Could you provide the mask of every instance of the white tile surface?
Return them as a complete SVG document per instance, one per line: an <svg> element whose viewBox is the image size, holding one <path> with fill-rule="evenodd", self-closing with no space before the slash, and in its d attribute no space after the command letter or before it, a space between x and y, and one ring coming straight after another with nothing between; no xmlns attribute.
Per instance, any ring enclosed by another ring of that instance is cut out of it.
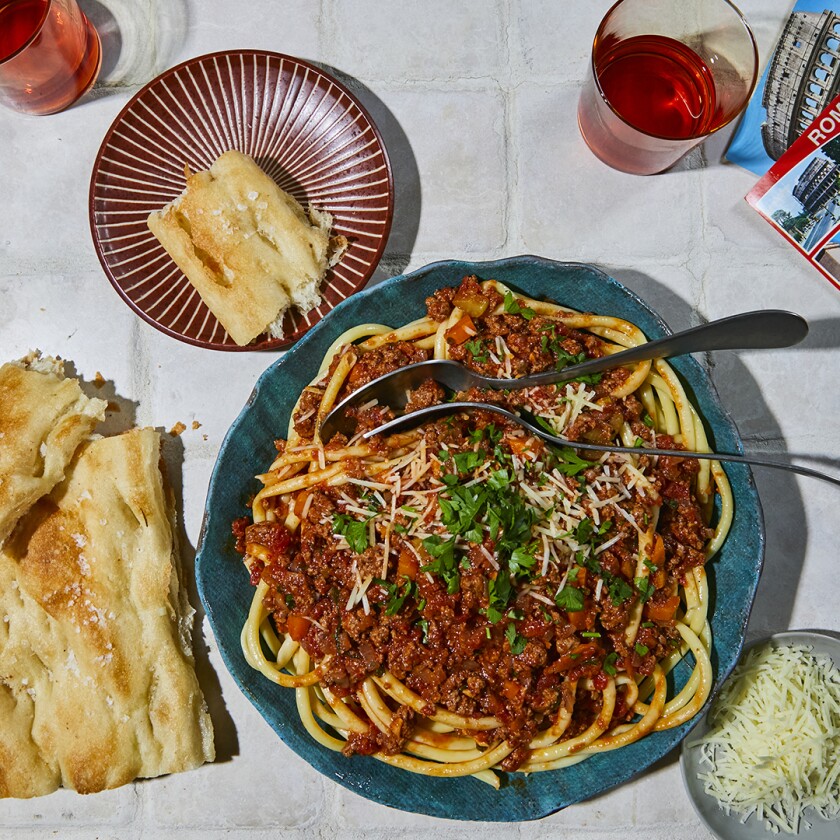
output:
<svg viewBox="0 0 840 840"><path fill-rule="evenodd" d="M121 406L107 421L111 430L136 422L167 430L179 420L189 427L178 439L166 435L164 455L182 504L185 559L194 557L208 479L225 432L274 354L218 354L175 342L134 317L105 280L91 245L86 209L90 168L103 135L132 92L166 67L207 51L250 46L298 55L333 68L357 92L382 130L394 165L398 202L392 237L376 279L441 258L491 259L525 252L596 263L650 302L675 329L744 309L772 306L799 310L815 323L811 338L799 350L761 354L716 354L711 375L751 449L832 456L840 474L840 397L835 370L840 339L840 294L807 265L742 201L754 176L720 161L729 129L666 175L644 179L613 172L590 155L575 129L577 94L595 27L612 0L571 3L489 0L473 3L346 0L235 4L222 0L79 0L94 15L106 42L105 74L92 95L65 113L41 119L0 113L0 360L20 356L34 346L68 357L88 383L100 372L107 381L100 393ZM220 762L197 771L88 797L62 792L31 802L0 801L0 836L4 838L206 838L345 837L546 838L560 836L612 840L643 833L648 840L708 840L685 795L673 756L618 790L540 821L516 826L460 823L410 815L369 803L320 776L277 739L229 678L205 621L199 645L200 675L218 723ZM749 630L750 637L803 625L839 630L836 578L837 491L783 474L756 472L767 520L767 563ZM791 4L788 0L742 0L765 56Z"/></svg>

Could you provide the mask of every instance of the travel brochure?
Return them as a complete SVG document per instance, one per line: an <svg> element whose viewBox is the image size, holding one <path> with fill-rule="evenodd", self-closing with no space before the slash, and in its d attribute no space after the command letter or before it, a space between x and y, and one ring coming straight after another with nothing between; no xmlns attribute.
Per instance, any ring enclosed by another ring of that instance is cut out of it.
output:
<svg viewBox="0 0 840 840"><path fill-rule="evenodd" d="M748 195L747 200L836 287L840 286L840 104L840 2L824 0L798 0L785 24L775 49L726 152L726 158L763 177Z"/></svg>
<svg viewBox="0 0 840 840"><path fill-rule="evenodd" d="M812 123L808 129L761 179L747 197L747 201L763 216L833 284L840 289L840 95Z"/></svg>

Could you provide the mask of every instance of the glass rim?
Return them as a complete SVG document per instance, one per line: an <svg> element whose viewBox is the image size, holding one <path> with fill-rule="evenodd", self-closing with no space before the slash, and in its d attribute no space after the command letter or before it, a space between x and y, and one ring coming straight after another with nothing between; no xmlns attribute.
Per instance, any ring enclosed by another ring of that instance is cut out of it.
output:
<svg viewBox="0 0 840 840"><path fill-rule="evenodd" d="M46 0L43 13L41 17L29 38L14 51L5 57L0 57L0 67L19 55L31 45L41 32L51 9L53 0Z"/></svg>
<svg viewBox="0 0 840 840"><path fill-rule="evenodd" d="M752 96L758 82L759 74L759 59L757 43L753 32L744 15L736 5L728 0L718 0L731 8L742 25L752 47L753 59L752 79L745 97L743 106L736 111L712 131L698 134L694 134L681 138L675 138L653 133L640 128L629 121L613 106L602 87L595 66L595 46L601 37L606 24L615 9L626 1L616 0L603 16L594 37L590 57L590 68L596 89L601 99L622 123L644 135L655 139L677 143L701 140L715 133L730 123L741 114Z"/></svg>

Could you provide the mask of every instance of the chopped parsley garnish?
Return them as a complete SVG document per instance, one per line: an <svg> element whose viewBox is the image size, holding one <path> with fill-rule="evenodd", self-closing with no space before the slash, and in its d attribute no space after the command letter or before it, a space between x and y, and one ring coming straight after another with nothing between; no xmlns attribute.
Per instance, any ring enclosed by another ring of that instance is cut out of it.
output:
<svg viewBox="0 0 840 840"><path fill-rule="evenodd" d="M618 605L629 599L633 593L631 586L621 577L613 577L608 583L610 597L614 605Z"/></svg>
<svg viewBox="0 0 840 840"><path fill-rule="evenodd" d="M554 466L558 471L567 476L576 476L583 471L592 467L594 463L578 457L573 448L569 447L562 447L557 451L560 461Z"/></svg>
<svg viewBox="0 0 840 840"><path fill-rule="evenodd" d="M487 491L478 485L470 486L454 485L449 488L448 494L449 498L439 498L438 503L440 507L442 521L450 534L464 536L473 543L480 544L483 539L482 525L479 521L479 515L487 501Z"/></svg>
<svg viewBox="0 0 840 840"><path fill-rule="evenodd" d="M489 602L486 612L487 617L490 622L494 624L499 622L503 617L512 593L510 578L506 571L502 570L497 575L495 579L490 579L488 583L488 598Z"/></svg>
<svg viewBox="0 0 840 840"><path fill-rule="evenodd" d="M286 606L290 609L294 609L295 605L295 601L294 597L290 594L286 594L284 599Z"/></svg>
<svg viewBox="0 0 840 840"><path fill-rule="evenodd" d="M400 534L404 534L408 533L408 528L400 523L395 523L393 526L393 532Z"/></svg>
<svg viewBox="0 0 840 840"><path fill-rule="evenodd" d="M557 435L557 432L551 424L544 418L534 414L533 418L536 423L539 426L550 434Z"/></svg>
<svg viewBox="0 0 840 840"><path fill-rule="evenodd" d="M357 554L363 553L369 546L369 532L368 525L369 519L360 521L354 519L346 514L333 514L333 528L334 532L345 537L352 551Z"/></svg>
<svg viewBox="0 0 840 840"><path fill-rule="evenodd" d="M573 354L569 353L559 346L554 348L557 357L557 361L555 366L558 371L565 369L567 367L583 363L586 359L586 354L582 351L577 354Z"/></svg>
<svg viewBox="0 0 840 840"><path fill-rule="evenodd" d="M519 314L527 320L531 320L536 314L532 308L528 307L524 307L516 300L511 292L507 291L505 294L504 303L504 311L509 314Z"/></svg>
<svg viewBox="0 0 840 840"><path fill-rule="evenodd" d="M483 452L477 451L470 450L458 453L453 456L453 461L455 466L459 473L464 473L471 472L484 463L486 457Z"/></svg>
<svg viewBox="0 0 840 840"><path fill-rule="evenodd" d="M575 537L577 542L582 545L588 543L594 531L594 522L589 518L585 518L579 523L575 529Z"/></svg>
<svg viewBox="0 0 840 840"><path fill-rule="evenodd" d="M646 577L634 577L634 583L636 588L640 594L642 602L645 602L654 594L655 588L652 582Z"/></svg>
<svg viewBox="0 0 840 840"><path fill-rule="evenodd" d="M586 374L576 377L570 381L593 385L598 384L603 377L603 373L597 372L596 373Z"/></svg>
<svg viewBox="0 0 840 840"><path fill-rule="evenodd" d="M421 567L419 571L428 572L440 576L446 584L448 594L453 594L459 591L460 581L454 549L456 537L453 537L446 541L435 535L422 540L423 548L434 558L433 562Z"/></svg>
<svg viewBox="0 0 840 840"><path fill-rule="evenodd" d="M584 595L583 591L575 587L566 586L555 595L555 602L558 607L568 612L578 612L583 610L584 606Z"/></svg>
<svg viewBox="0 0 840 840"><path fill-rule="evenodd" d="M521 547L514 549L511 553L509 560L509 565L511 573L515 576L520 575L527 575L529 571L533 569L536 563L535 552L535 546Z"/></svg>
<svg viewBox="0 0 840 840"><path fill-rule="evenodd" d="M474 361L481 363L488 361L488 356L485 351L484 344L482 339L474 339L465 342L464 345L473 358Z"/></svg>
<svg viewBox="0 0 840 840"><path fill-rule="evenodd" d="M429 623L427 619L421 619L416 622L417 627L418 625L422 631L422 640L423 644L426 644L428 640Z"/></svg>
<svg viewBox="0 0 840 840"><path fill-rule="evenodd" d="M416 592L416 585L413 581L406 579L406 583L401 587L397 584L378 578L374 578L372 582L381 586L388 592L389 596L386 606L385 614L389 616L395 615L403 606L406 600L409 596L413 596Z"/></svg>
<svg viewBox="0 0 840 840"><path fill-rule="evenodd" d="M510 645L511 654L515 656L521 654L525 648L527 641L526 639L518 634L513 623L509 623L505 630L505 637Z"/></svg>
<svg viewBox="0 0 840 840"><path fill-rule="evenodd" d="M511 484L512 478L507 468L504 469L496 470L490 476L487 483L490 488L494 490L504 490Z"/></svg>

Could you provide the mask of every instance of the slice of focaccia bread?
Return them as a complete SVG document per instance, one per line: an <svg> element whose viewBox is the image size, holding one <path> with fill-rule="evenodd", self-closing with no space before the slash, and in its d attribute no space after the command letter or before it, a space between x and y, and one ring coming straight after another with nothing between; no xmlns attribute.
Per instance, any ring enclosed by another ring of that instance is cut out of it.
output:
<svg viewBox="0 0 840 840"><path fill-rule="evenodd" d="M85 794L122 785L140 777L151 777L193 768L214 758L212 726L194 669L190 637L192 613L179 577L172 500L160 473L160 435L152 429L138 429L85 443L68 469L67 478L29 511L0 552L0 797L30 797L49 793L61 785Z"/></svg>
<svg viewBox="0 0 840 840"><path fill-rule="evenodd" d="M343 236L330 240L331 215L311 208L308 214L293 197L282 190L250 157L237 151L226 151L205 171L192 173L186 168L186 189L178 198L147 218L148 226L237 344L245 345L265 331L282 338L282 318L292 305L305 313L320 302L319 287L328 268L339 258L347 243Z"/></svg>
<svg viewBox="0 0 840 840"><path fill-rule="evenodd" d="M80 443L89 436L98 421L103 420L107 402L84 395L77 380L65 378L63 362L50 357L43 357L36 351L20 361L0 365L0 546L5 541L20 518L36 500L48 493L64 478L65 469Z"/></svg>

